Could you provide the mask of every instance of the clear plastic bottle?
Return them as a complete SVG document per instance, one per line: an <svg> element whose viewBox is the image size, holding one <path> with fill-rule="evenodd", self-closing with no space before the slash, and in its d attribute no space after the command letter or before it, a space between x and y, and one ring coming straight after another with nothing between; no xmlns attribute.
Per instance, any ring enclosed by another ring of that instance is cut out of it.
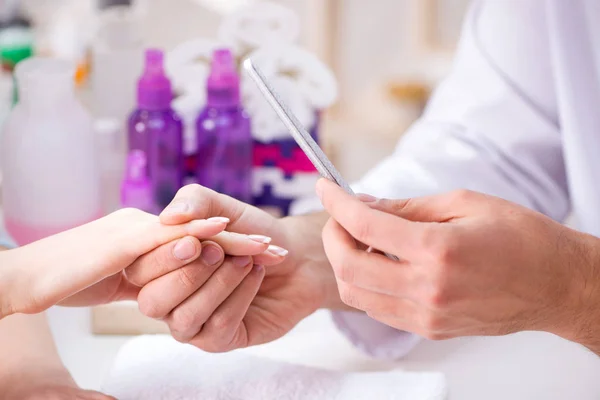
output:
<svg viewBox="0 0 600 400"><path fill-rule="evenodd" d="M0 145L3 174L3 209L6 227L18 244L23 245L94 220L102 215L99 172L94 147L94 132L92 118L75 96L74 83L75 66L65 61L40 58L31 58L17 65L16 76L19 87L20 100L8 117Z"/></svg>

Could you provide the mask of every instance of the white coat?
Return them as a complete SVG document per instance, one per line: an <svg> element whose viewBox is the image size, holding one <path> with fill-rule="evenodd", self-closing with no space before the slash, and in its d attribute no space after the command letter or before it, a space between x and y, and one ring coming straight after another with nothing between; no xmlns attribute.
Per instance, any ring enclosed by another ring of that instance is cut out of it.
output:
<svg viewBox="0 0 600 400"><path fill-rule="evenodd" d="M489 0L474 2L466 19L455 63L450 74L435 92L423 116L400 142L395 153L370 171L357 186L358 191L388 198L406 198L465 188L495 195L534 209L562 222L572 212L578 229L600 237L600 0ZM400 357L415 344L414 338L378 324L364 316L338 312L333 318L353 342L376 356Z"/></svg>

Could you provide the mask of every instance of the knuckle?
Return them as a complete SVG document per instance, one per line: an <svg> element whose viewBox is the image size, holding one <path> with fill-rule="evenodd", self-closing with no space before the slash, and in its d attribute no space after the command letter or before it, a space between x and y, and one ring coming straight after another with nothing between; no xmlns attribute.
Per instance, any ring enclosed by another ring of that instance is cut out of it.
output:
<svg viewBox="0 0 600 400"><path fill-rule="evenodd" d="M339 261L332 266L337 279L341 281L346 283L351 284L355 281L355 268L354 264L351 259L344 254Z"/></svg>
<svg viewBox="0 0 600 400"><path fill-rule="evenodd" d="M428 312L430 313L423 314L421 324L424 330L428 336L436 335L443 331L445 327L444 321L441 317L434 313Z"/></svg>
<svg viewBox="0 0 600 400"><path fill-rule="evenodd" d="M169 325L174 338L179 341L184 342L189 341L191 335L190 332L196 329L196 326L201 325L198 315L194 312L185 307L179 307L174 310Z"/></svg>
<svg viewBox="0 0 600 400"><path fill-rule="evenodd" d="M209 320L208 324L216 331L227 331L231 330L234 326L234 322L233 318L229 315L224 313L215 315Z"/></svg>
<svg viewBox="0 0 600 400"><path fill-rule="evenodd" d="M197 285L197 276L193 273L197 269L190 267L186 266L181 268L177 270L178 279L182 286L182 289L185 290L195 289Z"/></svg>
<svg viewBox="0 0 600 400"><path fill-rule="evenodd" d="M438 341L445 340L451 338L451 336L445 333L439 332L426 332L424 335L425 338L432 341Z"/></svg>
<svg viewBox="0 0 600 400"><path fill-rule="evenodd" d="M222 273L215 273L214 276L217 285L218 287L226 289L231 288L237 286L238 281L235 277L230 274L224 272L228 272L224 269L217 271Z"/></svg>
<svg viewBox="0 0 600 400"><path fill-rule="evenodd" d="M448 194L448 202L451 204L457 204L455 205L461 204L468 203L472 201L476 195L476 193L470 190L464 189L458 189L453 191Z"/></svg>
<svg viewBox="0 0 600 400"><path fill-rule="evenodd" d="M365 242L369 240L372 232L372 227L368 220L361 218L356 218L353 227L354 233L354 237L361 242Z"/></svg>
<svg viewBox="0 0 600 400"><path fill-rule="evenodd" d="M340 289L340 298L343 303L350 307L357 309L362 309L361 307L361 303L356 294L355 291L350 288L346 287Z"/></svg>
<svg viewBox="0 0 600 400"><path fill-rule="evenodd" d="M138 298L138 307L141 313L147 317L156 319L164 316L160 311L160 309L156 301L155 301L149 296L145 294L141 294Z"/></svg>
<svg viewBox="0 0 600 400"><path fill-rule="evenodd" d="M433 285L431 289L426 293L425 297L424 302L427 306L437 309L442 309L446 308L449 304L449 297L448 292L444 284L439 284L437 285Z"/></svg>

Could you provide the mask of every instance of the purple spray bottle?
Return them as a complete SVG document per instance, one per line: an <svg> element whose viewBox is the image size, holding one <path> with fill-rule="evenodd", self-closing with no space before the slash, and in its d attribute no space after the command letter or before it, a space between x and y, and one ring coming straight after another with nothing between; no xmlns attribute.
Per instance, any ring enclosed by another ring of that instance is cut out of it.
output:
<svg viewBox="0 0 600 400"><path fill-rule="evenodd" d="M207 81L207 105L198 117L197 124L198 153L197 172L197 177L199 184L247 203L252 201L251 183L252 173L252 140L250 120L247 114L242 107L240 97L240 81L232 53L227 48L214 51L210 75Z"/></svg>
<svg viewBox="0 0 600 400"><path fill-rule="evenodd" d="M146 51L145 60L145 69L138 83L138 106L131 115L128 122L128 129L129 151L136 150L142 150L148 157L148 172L152 185L153 198L158 210L168 205L175 195L178 189L183 185L184 171L183 142L183 125L180 119L170 106L173 98L171 83L164 70L163 51L152 49Z"/></svg>

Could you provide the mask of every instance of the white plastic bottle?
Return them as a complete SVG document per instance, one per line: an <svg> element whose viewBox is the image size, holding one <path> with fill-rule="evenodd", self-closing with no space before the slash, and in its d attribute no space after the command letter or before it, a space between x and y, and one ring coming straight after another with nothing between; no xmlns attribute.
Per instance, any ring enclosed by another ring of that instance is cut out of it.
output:
<svg viewBox="0 0 600 400"><path fill-rule="evenodd" d="M5 126L0 146L3 175L3 209L6 228L18 244L22 245L94 220L102 215L98 166L94 149L94 132L92 118L74 94L74 77L75 67L68 62L54 59L33 58L22 62L16 67L16 76L19 92L19 102L9 116Z"/></svg>

